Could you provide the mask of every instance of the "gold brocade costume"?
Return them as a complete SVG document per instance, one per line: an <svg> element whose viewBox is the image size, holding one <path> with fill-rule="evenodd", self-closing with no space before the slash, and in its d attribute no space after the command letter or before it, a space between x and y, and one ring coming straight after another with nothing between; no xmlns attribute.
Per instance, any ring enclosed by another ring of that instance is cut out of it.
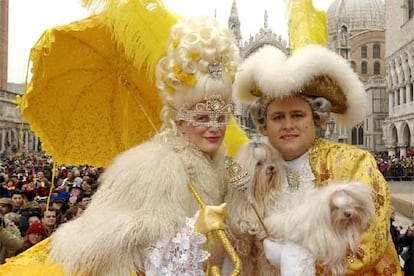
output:
<svg viewBox="0 0 414 276"><path fill-rule="evenodd" d="M390 226L390 195L388 185L380 172L372 155L368 152L347 144L337 143L322 139L317 139L311 150L310 161L311 167L315 177L315 186L321 186L326 185L328 181L338 181L357 180L369 185L373 192L376 212L376 218L370 225L367 231L361 235L361 242L358 248L358 252L356 256L349 254L347 257L348 268L347 275L403 275L401 271L400 264L389 232ZM319 266L318 273L322 274L322 270Z"/></svg>
<svg viewBox="0 0 414 276"><path fill-rule="evenodd" d="M50 259L49 255L51 243L51 237L49 237L30 248L18 255L14 257L7 259L5 264L0 265L0 275L15 276L60 276L65 276L62 265ZM140 275L135 273L131 273L131 275Z"/></svg>
<svg viewBox="0 0 414 276"><path fill-rule="evenodd" d="M49 255L50 248L51 238L49 237L23 252L16 256L12 258L7 259L5 264L0 265L0 275L17 276L38 276L51 275L55 276L64 275L63 269L61 265L57 263L50 260Z"/></svg>

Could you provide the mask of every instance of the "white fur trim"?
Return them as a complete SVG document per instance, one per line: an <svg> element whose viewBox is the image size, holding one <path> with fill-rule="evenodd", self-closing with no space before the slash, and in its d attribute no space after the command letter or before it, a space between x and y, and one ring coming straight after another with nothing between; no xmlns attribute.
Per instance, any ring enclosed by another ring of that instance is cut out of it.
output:
<svg viewBox="0 0 414 276"><path fill-rule="evenodd" d="M200 208L188 188L188 177L187 168L190 163L194 167L193 184L206 205L217 205L223 202L225 190L223 171L219 164L214 164L193 148L181 137L177 137L171 133L163 133L156 136L151 140L132 148L116 157L112 164L105 171L100 180L101 183L89 206L80 217L59 227L52 239L51 257L62 264L67 274L72 275L83 273L90 275L110 276L115 275L128 275L135 271L142 271L144 267L145 249L163 238L172 236L184 226L186 218L194 215Z"/></svg>
<svg viewBox="0 0 414 276"><path fill-rule="evenodd" d="M342 124L350 126L354 125L362 121L366 117L367 101L366 93L363 84L359 79L358 75L354 72L347 61L335 53L324 47L317 45L311 45L298 50L288 57L278 49L269 45L261 48L245 60L240 66L236 76L236 80L234 84L235 93L235 97L244 102L252 103L257 98L249 92L255 88L263 92L264 95L277 98L289 96L298 91L309 81L318 76L325 75L336 81L344 93L347 100L347 108L345 114L337 114L338 118Z"/></svg>

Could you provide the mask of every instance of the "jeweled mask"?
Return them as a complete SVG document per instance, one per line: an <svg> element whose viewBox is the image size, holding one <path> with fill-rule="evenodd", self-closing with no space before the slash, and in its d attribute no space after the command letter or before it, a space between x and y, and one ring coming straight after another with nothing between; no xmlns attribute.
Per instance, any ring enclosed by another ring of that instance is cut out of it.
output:
<svg viewBox="0 0 414 276"><path fill-rule="evenodd" d="M207 97L204 102L199 102L193 108L186 103L181 106L177 112L176 121L185 121L190 124L194 126L207 127L226 127L230 120L234 110L233 104L227 103L223 100L221 95L212 95L214 96Z"/></svg>

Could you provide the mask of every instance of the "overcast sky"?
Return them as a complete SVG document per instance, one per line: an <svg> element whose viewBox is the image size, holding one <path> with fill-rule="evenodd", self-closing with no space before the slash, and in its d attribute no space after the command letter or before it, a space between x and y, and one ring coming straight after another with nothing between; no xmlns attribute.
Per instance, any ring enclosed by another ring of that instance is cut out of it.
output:
<svg viewBox="0 0 414 276"><path fill-rule="evenodd" d="M81 7L80 0L9 0L9 31L8 82L20 83L25 82L29 54L31 48L36 42L45 29L71 22L86 17L90 14ZM269 25L276 34L280 34L285 39L287 39L287 26L285 14L285 4L283 0L236 0L241 24L243 40L247 40L250 35L254 35L263 26L264 20L264 11L267 10ZM164 0L164 3L173 11L180 15L187 17L204 14L212 16L216 15L222 26L227 26L227 22L233 0ZM315 7L322 10L326 10L335 0L314 0Z"/></svg>

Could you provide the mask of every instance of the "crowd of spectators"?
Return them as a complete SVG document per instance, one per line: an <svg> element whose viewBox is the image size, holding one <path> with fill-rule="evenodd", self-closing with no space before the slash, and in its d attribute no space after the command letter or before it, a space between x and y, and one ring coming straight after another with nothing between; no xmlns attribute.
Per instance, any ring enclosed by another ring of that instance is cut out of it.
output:
<svg viewBox="0 0 414 276"><path fill-rule="evenodd" d="M92 196L98 187L98 179L103 169L91 166L72 166L56 165L54 168L53 159L44 154L27 155L20 153L7 155L3 153L0 160L0 264L4 262L6 258L11 257L29 248L52 234L59 225L80 216L89 203Z"/></svg>
<svg viewBox="0 0 414 276"><path fill-rule="evenodd" d="M381 154L374 154L376 158L377 164L379 169L387 180L404 181L414 181L414 156L413 155L397 157L399 156L385 156Z"/></svg>
<svg viewBox="0 0 414 276"><path fill-rule="evenodd" d="M92 196L98 188L98 178L104 169L86 165L82 166L58 165L54 166L52 158L42 153L27 155L19 153L7 155L3 153L0 157L0 264L4 262L7 257L11 257L29 248L52 234L58 226L81 215L90 202ZM383 154L373 154L376 158L378 167L387 180L405 180L414 181L414 159L412 155L405 157L387 156ZM399 242L395 241L402 253L403 244L399 238ZM403 237L398 230L398 236Z"/></svg>

